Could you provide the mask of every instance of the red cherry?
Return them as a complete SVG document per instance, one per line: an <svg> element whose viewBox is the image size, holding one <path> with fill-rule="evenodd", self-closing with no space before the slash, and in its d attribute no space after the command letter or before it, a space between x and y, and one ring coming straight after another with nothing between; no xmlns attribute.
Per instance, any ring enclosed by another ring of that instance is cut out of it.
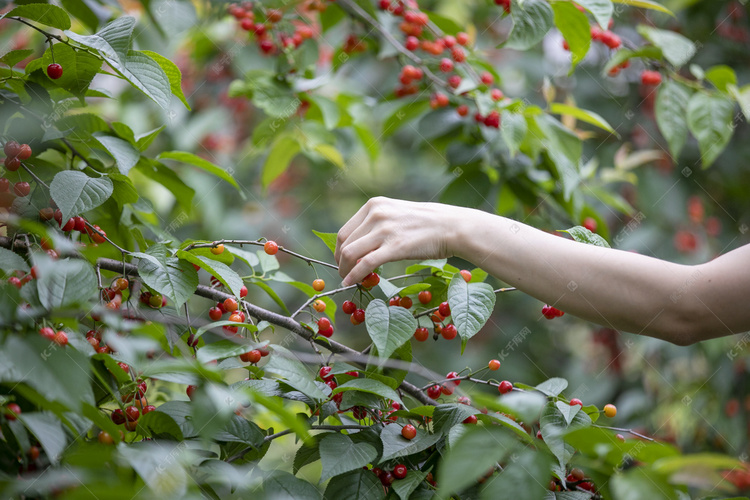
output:
<svg viewBox="0 0 750 500"><path fill-rule="evenodd" d="M14 184L14 193L19 197L23 197L27 196L30 192L30 184L27 182L19 182Z"/></svg>
<svg viewBox="0 0 750 500"><path fill-rule="evenodd" d="M455 338L457 334L457 330L454 324L448 324L442 328L441 332L440 332L443 337L447 340L451 340Z"/></svg>
<svg viewBox="0 0 750 500"><path fill-rule="evenodd" d="M364 278L362 282L362 286L366 289L370 289L379 284L380 278L378 274L373 272L369 274Z"/></svg>
<svg viewBox="0 0 750 500"><path fill-rule="evenodd" d="M126 419L125 415L122 410L118 408L118 409L113 410L112 414L111 415L111 420L117 425L119 425L125 423Z"/></svg>
<svg viewBox="0 0 750 500"><path fill-rule="evenodd" d="M451 75L447 80L448 85L452 88L457 89L460 85L462 80L460 76L456 75Z"/></svg>
<svg viewBox="0 0 750 500"><path fill-rule="evenodd" d="M409 424L406 424L402 429L401 434L405 439L410 440L414 439L415 438L417 433L416 429L413 425Z"/></svg>
<svg viewBox="0 0 750 500"><path fill-rule="evenodd" d="M12 140L7 142L6 142L3 148L4 153L8 157L15 158L19 154L21 146L17 141Z"/></svg>
<svg viewBox="0 0 750 500"><path fill-rule="evenodd" d="M267 241L264 245L264 251L269 255L275 255L278 251L279 246L276 242L272 241Z"/></svg>
<svg viewBox="0 0 750 500"><path fill-rule="evenodd" d="M357 309L352 315L352 318L357 321L358 324L364 322L365 320L365 310L361 309Z"/></svg>
<svg viewBox="0 0 750 500"><path fill-rule="evenodd" d="M48 77L54 80L59 79L63 73L63 69L61 65L56 63L51 63L53 64L48 65L47 70Z"/></svg>
<svg viewBox="0 0 750 500"><path fill-rule="evenodd" d="M68 343L68 338L67 334L63 331L58 331L55 335L53 341L57 344L61 346L66 346Z"/></svg>
<svg viewBox="0 0 750 500"><path fill-rule="evenodd" d="M211 320L216 321L220 320L222 316L222 310L217 307L213 307L209 309L209 316Z"/></svg>
<svg viewBox="0 0 750 500"><path fill-rule="evenodd" d="M125 415L128 421L134 422L138 420L140 416L140 412L138 408L135 406L128 406L125 410Z"/></svg>
<svg viewBox="0 0 750 500"><path fill-rule="evenodd" d="M39 330L40 335L48 340L53 341L56 334L56 333L52 328L48 327L44 327Z"/></svg>
<svg viewBox="0 0 750 500"><path fill-rule="evenodd" d="M10 403L6 406L6 411L7 409L8 413L6 413L6 418L11 421L16 420L16 416L22 413L21 409L19 405L15 403Z"/></svg>
<svg viewBox="0 0 750 500"><path fill-rule="evenodd" d="M590 217L588 217L583 221L582 226L592 232L596 232L597 228L597 222L594 218Z"/></svg>
<svg viewBox="0 0 750 500"><path fill-rule="evenodd" d="M499 384L498 389L501 394L505 394L509 392L513 389L513 384L508 381L503 381Z"/></svg>
<svg viewBox="0 0 750 500"><path fill-rule="evenodd" d="M390 299L389 300L389 306L397 307L400 305L400 301L401 301L400 297L397 296Z"/></svg>
<svg viewBox="0 0 750 500"><path fill-rule="evenodd" d="M577 398L574 398L570 400L570 406L572 406L577 405L582 407L583 405L581 400Z"/></svg>
<svg viewBox="0 0 750 500"><path fill-rule="evenodd" d="M20 168L21 164L19 159L16 157L6 157L4 161L5 168L9 171L16 171Z"/></svg>
<svg viewBox="0 0 750 500"><path fill-rule="evenodd" d="M355 312L357 308L355 303L347 300L342 305L342 310L345 314L349 314L350 315Z"/></svg>
<svg viewBox="0 0 750 500"><path fill-rule="evenodd" d="M447 58L443 58L440 62L440 70L443 72L449 72L453 70L454 64L452 60Z"/></svg>
<svg viewBox="0 0 750 500"><path fill-rule="evenodd" d="M240 293L240 297L243 298L247 296L248 292L248 290L246 286L244 284L241 288Z"/></svg>
<svg viewBox="0 0 750 500"><path fill-rule="evenodd" d="M460 274L467 283L471 281L472 277L472 273L469 271L464 269L460 271Z"/></svg>
<svg viewBox="0 0 750 500"><path fill-rule="evenodd" d="M256 350L252 350L248 352L240 355L240 359L244 362L255 363L259 362L262 357L260 351Z"/></svg>
<svg viewBox="0 0 750 500"><path fill-rule="evenodd" d="M189 385L186 390L186 393L188 397L192 400L196 389L197 389L197 386L193 385Z"/></svg>
<svg viewBox="0 0 750 500"><path fill-rule="evenodd" d="M467 33L463 32L459 32L456 36L456 40L458 44L464 46L468 44L469 40L469 36Z"/></svg>
<svg viewBox="0 0 750 500"><path fill-rule="evenodd" d="M399 464L394 467L392 474L397 479L403 479L407 476L408 470L406 466L402 464Z"/></svg>
<svg viewBox="0 0 750 500"><path fill-rule="evenodd" d="M317 279L313 281L312 286L314 290L319 292L324 290L325 288L325 281L321 279Z"/></svg>
<svg viewBox="0 0 750 500"><path fill-rule="evenodd" d="M402 307L406 309L410 309L412 307L413 303L412 299L409 297L401 297L399 305Z"/></svg>
<svg viewBox="0 0 750 500"><path fill-rule="evenodd" d="M237 301L233 298L228 298L223 301L224 309L228 312L233 312L237 310L238 309L238 305Z"/></svg>
<svg viewBox="0 0 750 500"><path fill-rule="evenodd" d="M429 335L429 332L427 328L423 327L420 327L415 330L414 338L418 341L422 342L427 340Z"/></svg>
<svg viewBox="0 0 750 500"><path fill-rule="evenodd" d="M143 406L142 415L146 415L146 414L156 410L156 407L153 405L148 405L144 407Z"/></svg>
<svg viewBox="0 0 750 500"><path fill-rule="evenodd" d="M426 392L427 392L427 396L434 400L437 400L440 396L442 392L441 387L438 385L433 385L428 388Z"/></svg>
<svg viewBox="0 0 750 500"><path fill-rule="evenodd" d="M504 93L499 89L496 88L491 90L491 98L495 101L499 101L504 98Z"/></svg>
<svg viewBox="0 0 750 500"><path fill-rule="evenodd" d="M660 84L662 82L662 78L661 74L657 71L648 70L644 70L641 74L641 81L643 85L651 85L655 86Z"/></svg>
<svg viewBox="0 0 750 500"><path fill-rule="evenodd" d="M329 319L324 317L319 319L317 323L319 330L326 330L330 328L331 327L331 323Z"/></svg>
<svg viewBox="0 0 750 500"><path fill-rule="evenodd" d="M418 295L419 302L422 304L427 304L431 302L432 298L432 293L427 290L423 290L425 291L421 291Z"/></svg>
<svg viewBox="0 0 750 500"><path fill-rule="evenodd" d="M336 389L337 385L338 387L337 383L333 377L332 377L324 383L332 390Z"/></svg>
<svg viewBox="0 0 750 500"><path fill-rule="evenodd" d="M405 46L408 50L412 51L416 50L419 46L419 41L416 37L412 36L408 36L405 42Z"/></svg>
<svg viewBox="0 0 750 500"><path fill-rule="evenodd" d="M458 373L454 371L453 372L449 372L446 376L446 379L454 379L459 377ZM456 386L460 385L461 381L462 380L457 380L451 383Z"/></svg>
<svg viewBox="0 0 750 500"><path fill-rule="evenodd" d="M327 381L333 378L334 376L335 375L331 375L332 367L330 366L322 366L319 371L319 375L322 380Z"/></svg>
<svg viewBox="0 0 750 500"><path fill-rule="evenodd" d="M476 424L478 420L476 416L477 415L470 415L470 416L466 418L463 422L463 424Z"/></svg>
<svg viewBox="0 0 750 500"><path fill-rule="evenodd" d="M438 313L444 318L449 317L451 314L450 306L449 306L448 302L443 302L439 305L438 309Z"/></svg>
<svg viewBox="0 0 750 500"><path fill-rule="evenodd" d="M456 110L459 115L460 116L464 117L468 115L469 111L469 107L466 105L461 105L456 108Z"/></svg>
<svg viewBox="0 0 750 500"><path fill-rule="evenodd" d="M488 364L488 368L492 371L495 371L499 369L501 365L500 361L496 359L491 359Z"/></svg>

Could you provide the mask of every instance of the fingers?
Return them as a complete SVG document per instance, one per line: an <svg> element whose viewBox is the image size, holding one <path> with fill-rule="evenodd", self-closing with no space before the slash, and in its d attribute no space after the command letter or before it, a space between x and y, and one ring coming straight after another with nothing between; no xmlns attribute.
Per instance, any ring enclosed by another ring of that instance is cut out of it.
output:
<svg viewBox="0 0 750 500"><path fill-rule="evenodd" d="M351 235L363 222L369 213L372 207L372 203L369 201L360 208L338 232L336 250L334 253L334 257L337 262L339 262L341 258L342 245L346 242Z"/></svg>
<svg viewBox="0 0 750 500"><path fill-rule="evenodd" d="M383 243L383 239L379 237L375 231L371 232L364 231L359 237L356 233L360 231L358 230L346 241L341 249L339 262L339 273L342 277L346 277L356 265L358 261L370 253L378 249Z"/></svg>
<svg viewBox="0 0 750 500"><path fill-rule="evenodd" d="M369 253L359 261L343 280L343 286L348 286L355 283L360 283L364 278L374 270L385 263L393 261L392 251L387 247L381 247Z"/></svg>

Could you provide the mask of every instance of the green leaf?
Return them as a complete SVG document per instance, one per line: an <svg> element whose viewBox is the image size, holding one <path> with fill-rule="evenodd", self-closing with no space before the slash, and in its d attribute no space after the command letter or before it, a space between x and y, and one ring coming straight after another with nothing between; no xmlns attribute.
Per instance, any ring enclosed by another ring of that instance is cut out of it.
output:
<svg viewBox="0 0 750 500"><path fill-rule="evenodd" d="M561 378L551 378L546 381L539 384L535 387L537 390L550 397L555 397L562 393L568 386L568 380Z"/></svg>
<svg viewBox="0 0 750 500"><path fill-rule="evenodd" d="M158 244L147 249L145 253L139 252L131 255L140 259L138 266L139 274L146 284L158 292L164 295L173 301L176 307L180 307L190 298L197 288L199 282L197 272L190 263L172 256L164 245Z"/></svg>
<svg viewBox="0 0 750 500"><path fill-rule="evenodd" d="M377 477L369 470L358 469L339 476L334 477L327 486L324 494L324 498L329 499L346 499L369 500L381 500L385 497L382 485Z"/></svg>
<svg viewBox="0 0 750 500"><path fill-rule="evenodd" d="M534 450L528 449L511 461L498 476L492 479L482 490L480 500L493 500L499 498L512 498L516 500L536 500L547 498L551 463L551 458L547 455Z"/></svg>
<svg viewBox="0 0 750 500"><path fill-rule="evenodd" d="M499 426L472 426L453 443L444 458L439 464L438 471L439 483L438 498L447 498L452 494L456 494L473 484L507 456L518 446L518 441L510 434ZM495 498L504 498L501 495Z"/></svg>
<svg viewBox="0 0 750 500"><path fill-rule="evenodd" d="M665 477L651 470L641 467L631 469L619 474L615 474L610 477L609 486L613 498L617 500L638 500L647 498L657 500L676 500L679 498L673 486L669 484Z"/></svg>
<svg viewBox="0 0 750 500"><path fill-rule="evenodd" d="M509 149L511 155L515 156L518 152L527 132L528 128L526 120L522 115L505 110L502 114L502 121L501 134Z"/></svg>
<svg viewBox="0 0 750 500"><path fill-rule="evenodd" d="M659 474L671 476L677 473L682 472L690 474L696 474L710 473L714 471L729 470L745 467L739 460L733 457L716 453L697 453L689 455L680 455L665 457L661 458L654 462L652 469Z"/></svg>
<svg viewBox="0 0 750 500"><path fill-rule="evenodd" d="M142 52L158 63L168 78L172 94L179 98L188 110L192 110L191 109L183 93L181 86L181 81L182 77L181 72L178 66L170 60L158 53L152 51L144 50Z"/></svg>
<svg viewBox="0 0 750 500"><path fill-rule="evenodd" d="M102 62L100 59L89 53L84 51L76 51L68 45L62 44L56 44L54 50L54 61L63 66L64 70L62 76L56 80L48 79L55 85L69 91L75 95L81 97L88 89L91 82L101 68ZM51 49L47 49L43 56L43 64L45 67L53 62Z"/></svg>
<svg viewBox="0 0 750 500"><path fill-rule="evenodd" d="M37 258L34 262L37 268L38 279L36 280L40 303L48 310L62 308L75 304L84 304L97 293L97 283L93 268L88 262L80 259L66 259L54 261L46 258Z"/></svg>
<svg viewBox="0 0 750 500"><path fill-rule="evenodd" d="M332 145L328 144L318 144L312 149L317 153L325 159L336 166L340 168L344 168L344 162L343 157L336 147Z"/></svg>
<svg viewBox="0 0 750 500"><path fill-rule="evenodd" d="M21 61L29 56L34 52L33 49L21 49L17 50L12 50L4 54L0 59L0 63L6 64L7 66L12 67Z"/></svg>
<svg viewBox="0 0 750 500"><path fill-rule="evenodd" d="M232 294L239 298L243 282L239 274L228 266L214 259L187 251L180 250L175 254L178 258L183 259L197 265L208 272L215 277L225 286L230 290Z"/></svg>
<svg viewBox="0 0 750 500"><path fill-rule="evenodd" d="M750 86L747 85L741 88L737 88L735 85L729 84L728 89L729 92L739 104L742 111L746 118L750 120Z"/></svg>
<svg viewBox="0 0 750 500"><path fill-rule="evenodd" d="M379 381L367 378L355 378L341 385L334 389L333 394L348 391L359 391L374 394L397 402L403 406L403 403L397 393L390 387Z"/></svg>
<svg viewBox="0 0 750 500"><path fill-rule="evenodd" d="M654 10L668 14L674 17L674 15L671 10L668 9L662 5L654 1L648 0L613 0L614 4L615 3L623 4L631 6Z"/></svg>
<svg viewBox="0 0 750 500"><path fill-rule="evenodd" d="M734 103L725 97L707 94L703 92L698 92L691 97L687 109L688 127L698 141L701 154L702 165L705 169L712 164L723 151L729 142L734 132L733 122L734 118Z"/></svg>
<svg viewBox="0 0 750 500"><path fill-rule="evenodd" d="M233 186L239 191L242 192L239 185L232 175L220 167L194 154L180 151L171 151L167 152L162 152L158 157L158 159L169 159L192 165L201 169L227 182Z"/></svg>
<svg viewBox="0 0 750 500"><path fill-rule="evenodd" d="M227 425L213 436L215 440L225 442L236 442L245 444L256 447L260 447L263 443L265 435L263 431L253 422L251 422L240 416L234 415Z"/></svg>
<svg viewBox="0 0 750 500"><path fill-rule="evenodd" d="M300 152L301 147L297 139L288 134L282 134L274 141L269 154L263 167L262 176L262 184L265 189L287 169L291 161Z"/></svg>
<svg viewBox="0 0 750 500"><path fill-rule="evenodd" d="M592 14L602 29L608 29L610 20L613 14L614 8L613 4L611 0L577 0L576 3L582 6Z"/></svg>
<svg viewBox="0 0 750 500"><path fill-rule="evenodd" d="M285 380L287 384L298 390L312 399L319 401L326 399L326 394L314 383L314 378L304 365L295 359L293 354L286 349L280 346L273 346L274 350L274 354L263 368L267 374L275 375Z"/></svg>
<svg viewBox="0 0 750 500"><path fill-rule="evenodd" d="M417 434L415 438L411 440L404 438L401 434L401 426L397 425L388 425L381 431L381 440L383 444L383 452L381 460L385 461L414 454L424 450L435 444L441 439L442 435L438 433L430 434L427 430L421 429L417 429Z"/></svg>
<svg viewBox="0 0 750 500"><path fill-rule="evenodd" d="M549 402L545 407L540 420L540 429L545 443L553 454L557 457L561 466L563 466L569 461L572 456L574 451L570 445L566 444L563 440L564 434L577 428L588 427L592 424L591 419L585 412L578 411L569 422L553 402Z"/></svg>
<svg viewBox="0 0 750 500"><path fill-rule="evenodd" d="M365 442L359 443L354 443L350 437L339 433L333 433L324 437L320 442L319 448L322 467L321 481L356 469L360 469L376 459L378 455L376 448L370 444Z"/></svg>
<svg viewBox="0 0 750 500"><path fill-rule="evenodd" d="M573 239L578 242L602 247L606 248L610 248L610 246L606 240L597 234L581 226L576 226L569 229L558 231L570 234Z"/></svg>
<svg viewBox="0 0 750 500"><path fill-rule="evenodd" d="M375 299L369 303L366 310L365 321L367 331L375 346L381 359L386 359L397 349L410 340L417 327L417 321L407 309L389 306L381 299Z"/></svg>
<svg viewBox="0 0 750 500"><path fill-rule="evenodd" d="M442 404L436 407L433 413L433 428L434 432L447 434L451 427L460 424L467 418L478 413L473 407L467 405L455 403L457 404Z"/></svg>
<svg viewBox="0 0 750 500"><path fill-rule="evenodd" d="M315 118L314 110L320 113L320 118L327 129L332 130L338 125L341 117L341 113L338 105L333 101L325 97L313 94L310 94L305 97L313 104L313 108L308 111L307 119Z"/></svg>
<svg viewBox="0 0 750 500"><path fill-rule="evenodd" d="M727 65L717 65L706 71L705 78L709 81L720 91L726 93L730 85L737 85L737 77L735 71Z"/></svg>
<svg viewBox="0 0 750 500"><path fill-rule="evenodd" d="M120 173L127 176L131 168L137 164L140 158L140 152L128 142L122 139L101 133L97 133L92 135L95 140L101 144L114 159Z"/></svg>
<svg viewBox="0 0 750 500"><path fill-rule="evenodd" d="M103 204L113 193L113 182L107 177L92 178L80 171L65 170L57 173L50 184L50 195L61 211L63 220L67 221L70 217L89 211Z"/></svg>
<svg viewBox="0 0 750 500"><path fill-rule="evenodd" d="M491 315L495 305L496 297L494 291L491 286L485 283L467 283L460 274L454 274L448 288L448 303L450 304L452 321L462 339L462 353L468 340L479 332Z"/></svg>
<svg viewBox="0 0 750 500"><path fill-rule="evenodd" d="M183 441L184 437L180 427L171 416L166 413L158 411L152 411L142 416L137 420L137 427L140 434L159 439L169 439L177 441Z"/></svg>
<svg viewBox="0 0 750 500"><path fill-rule="evenodd" d="M333 253L335 253L337 241L337 233L327 233L319 232L315 230L311 230L315 235L323 241L323 242L329 249Z"/></svg>
<svg viewBox="0 0 750 500"><path fill-rule="evenodd" d="M166 125L161 125L163 126L157 128L142 135L137 138L137 144L138 150L142 152L146 150L166 127Z"/></svg>
<svg viewBox="0 0 750 500"><path fill-rule="evenodd" d="M578 405L571 405L562 401L556 401L555 405L562 415L567 425L570 425L576 415L582 408Z"/></svg>
<svg viewBox="0 0 750 500"><path fill-rule="evenodd" d="M273 72L266 70L251 70L246 73L245 81L233 81L228 92L230 97L246 96L252 99L253 104L265 111L270 116L285 119L294 114L299 106L300 102L287 82L279 81Z"/></svg>
<svg viewBox="0 0 750 500"><path fill-rule="evenodd" d="M285 498L297 500L320 500L321 496L320 492L311 483L295 477L289 473L277 470L272 472L270 477L265 477L262 484L263 488L263 494L259 496L253 495L256 498L273 499L280 499Z"/></svg>
<svg viewBox="0 0 750 500"><path fill-rule="evenodd" d="M25 273L29 272L29 267L25 260L21 256L14 252L5 248L0 247L0 268L4 273L9 274L17 270L23 271Z"/></svg>
<svg viewBox="0 0 750 500"><path fill-rule="evenodd" d="M391 485L391 489L398 495L401 500L409 500L412 494L422 483L428 475L428 472L424 472L417 470L409 469L407 475L404 479L397 480Z"/></svg>
<svg viewBox="0 0 750 500"><path fill-rule="evenodd" d="M571 54L572 69L584 59L590 48L591 42L590 25L587 17L584 13L579 11L573 3L569 2L553 2L552 6L554 13L554 20L555 24L568 44Z"/></svg>
<svg viewBox="0 0 750 500"><path fill-rule="evenodd" d="M2 16L0 18L9 17L21 17L48 26L62 30L70 29L71 25L70 19L65 10L57 6L45 3L33 3L25 5L21 5Z"/></svg>
<svg viewBox="0 0 750 500"><path fill-rule="evenodd" d="M652 45L645 45L635 50L626 49L622 48L618 50L608 59L601 72L602 76L608 76L610 71L615 67L620 65L626 61L635 58L662 60L663 58L663 53L661 49Z"/></svg>
<svg viewBox="0 0 750 500"><path fill-rule="evenodd" d="M659 88L655 104L655 116L659 129L666 140L673 158L677 159L685 145L688 137L687 108L691 93L687 87L670 79L662 83Z"/></svg>
<svg viewBox="0 0 750 500"><path fill-rule="evenodd" d="M86 3L85 0L61 0L63 8L71 14L79 19L92 31L96 31L99 24L99 20L97 16Z"/></svg>
<svg viewBox="0 0 750 500"><path fill-rule="evenodd" d="M119 63L121 58L125 58L130 45L130 41L135 24L135 18L128 16L118 17L118 18L104 26L100 31L93 35L86 36L80 35L71 31L66 31L65 35L72 40L84 46L91 48L100 53L108 62L113 61Z"/></svg>
<svg viewBox="0 0 750 500"><path fill-rule="evenodd" d="M550 110L552 114L568 115L572 116L580 120L598 127L619 137L619 135L604 118L594 112L571 106L560 103L551 103Z"/></svg>
<svg viewBox="0 0 750 500"><path fill-rule="evenodd" d="M130 50L124 59L122 64L118 64L114 61L107 60L110 65L136 88L159 105L164 110L168 110L170 105L171 91L170 82L168 76L157 62L148 55L142 52L134 50Z"/></svg>
<svg viewBox="0 0 750 500"><path fill-rule="evenodd" d="M200 363L206 363L215 360L219 360L240 355L249 352L256 347L254 344L242 343L226 339L228 340L222 340L205 345L198 350L196 357Z"/></svg>
<svg viewBox="0 0 750 500"><path fill-rule="evenodd" d="M505 43L505 47L521 50L528 50L540 42L553 25L554 13L549 4L543 0L525 0L521 6L517 1L512 4L511 15L514 22L512 30Z"/></svg>
<svg viewBox="0 0 750 500"><path fill-rule="evenodd" d="M17 418L24 424L40 443L52 465L57 465L67 445L67 439L60 420L53 413L46 412L21 413Z"/></svg>
<svg viewBox="0 0 750 500"><path fill-rule="evenodd" d="M640 440L627 440L622 442L617 439L614 431L592 427L587 427L568 433L565 437L565 441L569 443L581 454L604 460L613 467L619 466L626 455L647 464L652 464L665 457L680 456L680 452L673 446L658 442L648 442Z"/></svg>
<svg viewBox="0 0 750 500"><path fill-rule="evenodd" d="M383 125L382 136L383 141L398 131L399 128L414 119L421 116L429 107L429 103L425 100L415 100L408 103L398 109L389 117L385 121Z"/></svg>
<svg viewBox="0 0 750 500"><path fill-rule="evenodd" d="M695 44L687 38L673 31L663 30L643 25L638 25L638 31L642 36L661 49L665 58L675 67L679 67L685 64L695 55L696 49Z"/></svg>

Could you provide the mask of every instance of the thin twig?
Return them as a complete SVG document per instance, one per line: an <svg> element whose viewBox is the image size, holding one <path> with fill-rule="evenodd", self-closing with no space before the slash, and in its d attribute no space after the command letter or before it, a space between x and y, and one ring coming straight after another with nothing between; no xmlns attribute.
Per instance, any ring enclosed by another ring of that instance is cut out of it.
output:
<svg viewBox="0 0 750 500"><path fill-rule="evenodd" d="M415 318L426 316L431 314L438 310L439 306L437 307L431 308L420 312L414 315ZM495 295L496 294L518 290L514 287L507 287L505 288L501 288L494 290Z"/></svg>
<svg viewBox="0 0 750 500"><path fill-rule="evenodd" d="M100 236L117 249L124 255L129 255L133 253L121 247L108 238L105 233L98 229L93 226L92 224L85 220L86 226L92 231ZM125 267L123 261L123 274L125 274L124 271Z"/></svg>
<svg viewBox="0 0 750 500"><path fill-rule="evenodd" d="M21 165L32 178L39 184L43 186L49 190L49 186L36 175L32 172L30 168L25 165L25 163L21 162Z"/></svg>
<svg viewBox="0 0 750 500"><path fill-rule="evenodd" d="M196 248L214 248L221 244L244 245L252 245L264 247L265 243L261 241L253 240L237 240L224 239L220 240L217 240L211 243L194 243L189 245L182 250L187 251ZM302 260L310 264L316 264L338 270L338 266L322 261L308 257L287 249L280 245L277 250L286 253Z"/></svg>
<svg viewBox="0 0 750 500"><path fill-rule="evenodd" d="M599 424L592 424L593 427L595 427L622 432L625 432L638 437L642 439L647 440L653 442L660 442L655 439L644 435L630 429L614 427L598 425Z"/></svg>

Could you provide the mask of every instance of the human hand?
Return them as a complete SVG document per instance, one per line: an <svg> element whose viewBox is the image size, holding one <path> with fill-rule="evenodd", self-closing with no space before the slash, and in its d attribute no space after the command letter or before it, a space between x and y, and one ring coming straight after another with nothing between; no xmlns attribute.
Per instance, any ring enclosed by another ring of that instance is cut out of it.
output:
<svg viewBox="0 0 750 500"><path fill-rule="evenodd" d="M359 282L368 274L378 267L388 262L411 259L436 259L449 257L454 254L450 243L453 239L460 224L463 208L435 203L424 203L390 199L383 197L377 197L369 200L339 231L335 256L344 287Z"/></svg>

